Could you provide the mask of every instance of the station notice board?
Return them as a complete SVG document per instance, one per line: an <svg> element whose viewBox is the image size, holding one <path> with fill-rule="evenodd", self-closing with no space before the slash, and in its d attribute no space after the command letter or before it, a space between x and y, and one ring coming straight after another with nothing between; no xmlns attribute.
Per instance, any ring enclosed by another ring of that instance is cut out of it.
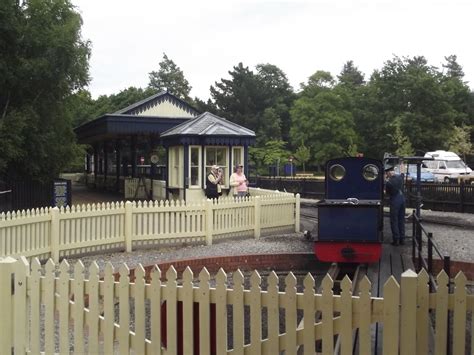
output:
<svg viewBox="0 0 474 355"><path fill-rule="evenodd" d="M60 179L62 180L55 180L53 183L53 196L52 207L62 207L71 206L72 201L71 184L71 180Z"/></svg>

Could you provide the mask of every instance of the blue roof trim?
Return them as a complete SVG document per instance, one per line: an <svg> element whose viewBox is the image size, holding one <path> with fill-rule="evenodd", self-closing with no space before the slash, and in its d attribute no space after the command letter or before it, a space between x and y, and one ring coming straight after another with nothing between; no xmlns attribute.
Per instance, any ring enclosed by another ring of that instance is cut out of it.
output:
<svg viewBox="0 0 474 355"><path fill-rule="evenodd" d="M230 146L252 146L255 142L255 137L247 137L225 136L215 136L211 137L199 136L175 136L171 137L163 137L160 142L166 147L174 146L179 145L194 145L211 146L215 145Z"/></svg>
<svg viewBox="0 0 474 355"><path fill-rule="evenodd" d="M89 144L98 141L125 136L141 134L160 134L190 119L181 117L173 118L167 117L124 115L118 115L112 114L102 116L92 121L86 123L74 129L79 143L82 144Z"/></svg>

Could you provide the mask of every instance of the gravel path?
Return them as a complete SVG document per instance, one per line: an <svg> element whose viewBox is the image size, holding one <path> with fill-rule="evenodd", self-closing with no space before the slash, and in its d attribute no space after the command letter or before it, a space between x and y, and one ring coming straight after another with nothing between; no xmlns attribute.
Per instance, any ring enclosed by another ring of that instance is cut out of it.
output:
<svg viewBox="0 0 474 355"><path fill-rule="evenodd" d="M130 253L122 252L103 254L98 254L68 259L69 264L74 264L79 258L87 268L94 259L98 264L101 271L109 261L117 269L122 263L126 263L130 269L134 268L140 263L144 266L152 265L166 261L219 256L233 256L251 254L264 254L312 252L312 244L305 241L301 233L293 233L291 234L266 236L256 240L252 238L239 239L235 239L224 241L219 241L210 246L202 245L191 245L184 247L180 246L166 247L161 246L151 249L139 249Z"/></svg>
<svg viewBox="0 0 474 355"><path fill-rule="evenodd" d="M292 234L274 235L262 237L258 240L251 238L243 238L218 241L211 246L201 245L175 246L169 247L163 246L147 249L139 249L130 253L120 252L79 257L87 267L95 259L102 271L106 263L110 262L117 268L123 263L127 264L129 268L134 268L140 263L145 266L172 260L180 260L194 258L201 258L213 256L230 256L250 254L267 254L297 252L312 252L312 244L305 241L301 232ZM422 215L429 219L443 220L444 219L460 221L468 226L464 228L425 223L426 230L433 233L434 239L441 252L451 256L452 261L474 262L474 214L449 213L423 210ZM302 218L302 230L313 230L316 220ZM385 241L389 240L391 235L389 225L389 220L385 218ZM318 214L315 208L304 208L305 213ZM406 224L407 234L411 235L411 222ZM69 263L74 264L79 258L70 258ZM473 227L469 227L471 222Z"/></svg>

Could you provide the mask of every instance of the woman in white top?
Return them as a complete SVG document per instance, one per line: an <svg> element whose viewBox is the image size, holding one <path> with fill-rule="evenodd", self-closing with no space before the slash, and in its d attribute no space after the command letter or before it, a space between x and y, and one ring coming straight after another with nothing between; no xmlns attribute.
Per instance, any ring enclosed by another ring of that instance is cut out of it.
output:
<svg viewBox="0 0 474 355"><path fill-rule="evenodd" d="M232 188L232 193L234 197L244 197L247 195L248 187L248 182L243 172L243 165L237 165L234 169L234 173L230 176L230 180L229 183Z"/></svg>

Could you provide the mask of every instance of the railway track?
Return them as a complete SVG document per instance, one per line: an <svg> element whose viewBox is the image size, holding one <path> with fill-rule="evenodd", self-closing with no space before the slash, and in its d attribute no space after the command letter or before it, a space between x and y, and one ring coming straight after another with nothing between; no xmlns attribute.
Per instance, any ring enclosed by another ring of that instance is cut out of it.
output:
<svg viewBox="0 0 474 355"><path fill-rule="evenodd" d="M423 216L423 223L443 226L456 227L464 229L474 229L474 222L462 221L464 220L449 218L444 218L427 216ZM317 212L317 207L313 205L309 205L301 208L300 217L311 221L318 221ZM407 214L406 217L410 222L411 220L411 215ZM389 217L389 213L384 211L384 217ZM309 210L307 209L311 209L315 212L309 212L304 210Z"/></svg>
<svg viewBox="0 0 474 355"><path fill-rule="evenodd" d="M340 284L346 275L352 280L352 293L355 294L359 291L359 286L360 282L367 273L367 264L347 265L333 263L328 270L327 273L334 281L333 291L335 295L339 294L341 290ZM339 355L342 341L339 335L335 337L334 345L335 343L334 355ZM355 353L357 338L357 331L354 330L352 347ZM322 315L320 311L315 314L315 321L316 323L320 322ZM321 350L321 341L317 341L315 345L318 354ZM302 355L304 350L300 346L297 350L297 355ZM298 329L302 328L304 323L304 318L302 318L298 325ZM322 293L322 285L317 289L317 293Z"/></svg>
<svg viewBox="0 0 474 355"><path fill-rule="evenodd" d="M318 219L317 215L316 214L304 213L300 213L300 216L303 218L309 219L317 221Z"/></svg>

